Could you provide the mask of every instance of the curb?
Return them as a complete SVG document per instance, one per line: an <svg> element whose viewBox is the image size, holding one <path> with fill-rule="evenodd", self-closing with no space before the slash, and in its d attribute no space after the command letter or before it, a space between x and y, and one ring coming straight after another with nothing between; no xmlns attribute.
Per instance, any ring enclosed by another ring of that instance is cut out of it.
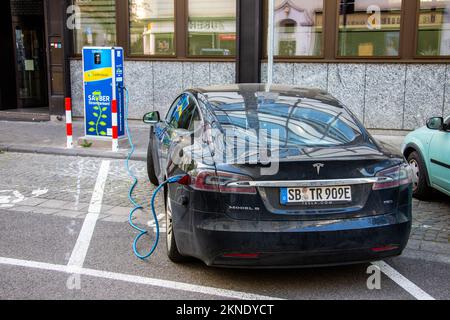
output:
<svg viewBox="0 0 450 320"><path fill-rule="evenodd" d="M4 145L0 144L0 151L7 152L52 155L68 156L79 157L85 157L100 158L109 159L126 160L128 156L128 152L121 152L115 153L111 151L94 150L84 149L67 149L51 147L47 147L28 145ZM135 161L146 162L147 161L147 157L146 153L142 152L135 152L131 159L131 160Z"/></svg>

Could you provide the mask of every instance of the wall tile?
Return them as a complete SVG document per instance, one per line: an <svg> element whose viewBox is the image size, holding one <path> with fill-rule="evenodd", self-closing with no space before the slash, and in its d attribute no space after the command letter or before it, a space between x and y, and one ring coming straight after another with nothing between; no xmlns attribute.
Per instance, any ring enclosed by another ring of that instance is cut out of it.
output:
<svg viewBox="0 0 450 320"><path fill-rule="evenodd" d="M189 62L186 62L182 63L182 74L183 72L182 82L183 90L185 90L189 89L193 87L194 80L192 74L193 74L193 70L194 68L193 63Z"/></svg>
<svg viewBox="0 0 450 320"><path fill-rule="evenodd" d="M365 103L365 124L368 128L387 129L402 129L403 121L403 110L405 103L405 77L406 65L387 64L385 65L367 65L366 74Z"/></svg>
<svg viewBox="0 0 450 320"><path fill-rule="evenodd" d="M216 63L212 62L210 65L210 79L211 85L232 84L236 83L236 64L227 62L223 63Z"/></svg>
<svg viewBox="0 0 450 320"><path fill-rule="evenodd" d="M294 84L303 87L307 87L318 88L323 90L327 90L328 66L327 64L294 63Z"/></svg>
<svg viewBox="0 0 450 320"><path fill-rule="evenodd" d="M445 91L444 112L443 116L445 117L450 116L450 65L447 65L446 68L446 72Z"/></svg>
<svg viewBox="0 0 450 320"><path fill-rule="evenodd" d="M276 63L274 67L274 83L317 87L327 90L351 109L369 128L388 129L401 129L404 122L404 129L412 129L422 126L428 117L442 115L443 108L446 115L450 115L450 66L442 65L412 65L378 64L369 65L359 64L336 64ZM203 86L235 83L235 63L171 62L127 61L125 65L125 81L130 90L130 117L138 119L148 110L159 110L164 114L178 94L187 88ZM71 71L72 95L75 116L84 117L82 86L82 62L73 59L70 63ZM267 82L267 63L261 65L262 82Z"/></svg>
<svg viewBox="0 0 450 320"><path fill-rule="evenodd" d="M433 116L442 115L444 100L444 93L446 66L444 65L407 65L405 104L404 125L404 129L415 129L424 125L427 119Z"/></svg>
<svg viewBox="0 0 450 320"><path fill-rule="evenodd" d="M366 66L363 64L330 64L328 74L328 92L338 99L354 113L361 121L364 121L364 98L365 72Z"/></svg>
<svg viewBox="0 0 450 320"><path fill-rule="evenodd" d="M154 103L153 78L153 69L152 62L146 61L141 62L133 61L125 61L125 84L129 91L130 100L129 113L130 118L141 119L145 113L153 110Z"/></svg>
<svg viewBox="0 0 450 320"><path fill-rule="evenodd" d="M273 80L274 84L294 85L294 63L274 63L274 71ZM267 80L267 63L263 63L261 66L261 82L266 84Z"/></svg>
<svg viewBox="0 0 450 320"><path fill-rule="evenodd" d="M183 92L183 67L181 62L153 62L154 80L154 109L159 110L162 114L166 113L177 96Z"/></svg>
<svg viewBox="0 0 450 320"><path fill-rule="evenodd" d="M292 85L294 84L294 64L292 63L275 63L274 66L274 72L273 81L275 84Z"/></svg>
<svg viewBox="0 0 450 320"><path fill-rule="evenodd" d="M183 64L183 86L184 90L197 87L205 87L210 85L210 63L198 62L187 62Z"/></svg>

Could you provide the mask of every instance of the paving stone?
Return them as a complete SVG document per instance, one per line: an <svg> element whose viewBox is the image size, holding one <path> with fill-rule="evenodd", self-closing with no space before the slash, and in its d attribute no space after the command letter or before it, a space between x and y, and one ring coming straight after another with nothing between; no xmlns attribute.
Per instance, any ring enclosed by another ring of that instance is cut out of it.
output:
<svg viewBox="0 0 450 320"><path fill-rule="evenodd" d="M98 218L98 221L101 221L105 219L106 218L110 217L110 215L102 214L100 214Z"/></svg>
<svg viewBox="0 0 450 320"><path fill-rule="evenodd" d="M35 198L29 198L22 201L19 204L22 206L36 206L42 204L42 203L47 201L47 199Z"/></svg>
<svg viewBox="0 0 450 320"><path fill-rule="evenodd" d="M67 202L59 200L47 200L39 205L40 207L49 208L60 209L64 209L69 206L68 205Z"/></svg>
<svg viewBox="0 0 450 320"><path fill-rule="evenodd" d="M129 215L132 208L130 207L115 207L105 213L111 215L128 216Z"/></svg>
<svg viewBox="0 0 450 320"><path fill-rule="evenodd" d="M33 213L34 207L32 206L15 206L9 209L10 211L26 213Z"/></svg>
<svg viewBox="0 0 450 320"><path fill-rule="evenodd" d="M106 222L123 223L127 223L128 221L128 217L124 216L116 215L111 215L101 220Z"/></svg>
<svg viewBox="0 0 450 320"><path fill-rule="evenodd" d="M34 207L32 213L38 214L49 215L53 215L59 212L58 211L57 209L50 208L38 207Z"/></svg>
<svg viewBox="0 0 450 320"><path fill-rule="evenodd" d="M437 243L429 241L422 241L420 248L422 250L439 253L445 253L449 255L450 255L450 245L442 243Z"/></svg>
<svg viewBox="0 0 450 320"><path fill-rule="evenodd" d="M407 246L409 250L410 249L416 250L420 249L421 241L416 240L412 239L410 239Z"/></svg>
<svg viewBox="0 0 450 320"><path fill-rule="evenodd" d="M101 209L101 213L104 214L105 214L114 208L114 206L106 205L102 205Z"/></svg>
<svg viewBox="0 0 450 320"><path fill-rule="evenodd" d="M58 211L55 215L63 217L76 218L81 215L79 211L65 210L63 211Z"/></svg>
<svg viewBox="0 0 450 320"><path fill-rule="evenodd" d="M89 203L67 203L65 207L65 209L74 211L87 212L89 207Z"/></svg>

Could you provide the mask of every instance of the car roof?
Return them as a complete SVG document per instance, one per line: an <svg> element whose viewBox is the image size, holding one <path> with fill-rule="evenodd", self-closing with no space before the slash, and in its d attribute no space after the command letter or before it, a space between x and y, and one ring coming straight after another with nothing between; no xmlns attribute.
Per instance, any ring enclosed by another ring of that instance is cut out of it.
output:
<svg viewBox="0 0 450 320"><path fill-rule="evenodd" d="M276 100L274 101L285 98L308 99L319 101L330 106L341 108L344 106L335 98L322 89L288 85L269 85L260 83L258 84L234 84L214 86L193 88L195 89L188 90L195 94L201 94L208 100L213 100L219 97L232 97L232 103L243 103L248 104L252 97L261 97L265 99Z"/></svg>

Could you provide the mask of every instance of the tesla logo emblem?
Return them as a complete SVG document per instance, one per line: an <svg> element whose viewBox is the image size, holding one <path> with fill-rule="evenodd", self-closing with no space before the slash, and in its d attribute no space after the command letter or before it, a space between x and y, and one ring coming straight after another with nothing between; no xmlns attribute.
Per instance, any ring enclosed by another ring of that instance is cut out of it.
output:
<svg viewBox="0 0 450 320"><path fill-rule="evenodd" d="M320 172L321 170L325 165L321 163L316 163L318 164L314 164L313 167L317 170L317 174L320 175Z"/></svg>

